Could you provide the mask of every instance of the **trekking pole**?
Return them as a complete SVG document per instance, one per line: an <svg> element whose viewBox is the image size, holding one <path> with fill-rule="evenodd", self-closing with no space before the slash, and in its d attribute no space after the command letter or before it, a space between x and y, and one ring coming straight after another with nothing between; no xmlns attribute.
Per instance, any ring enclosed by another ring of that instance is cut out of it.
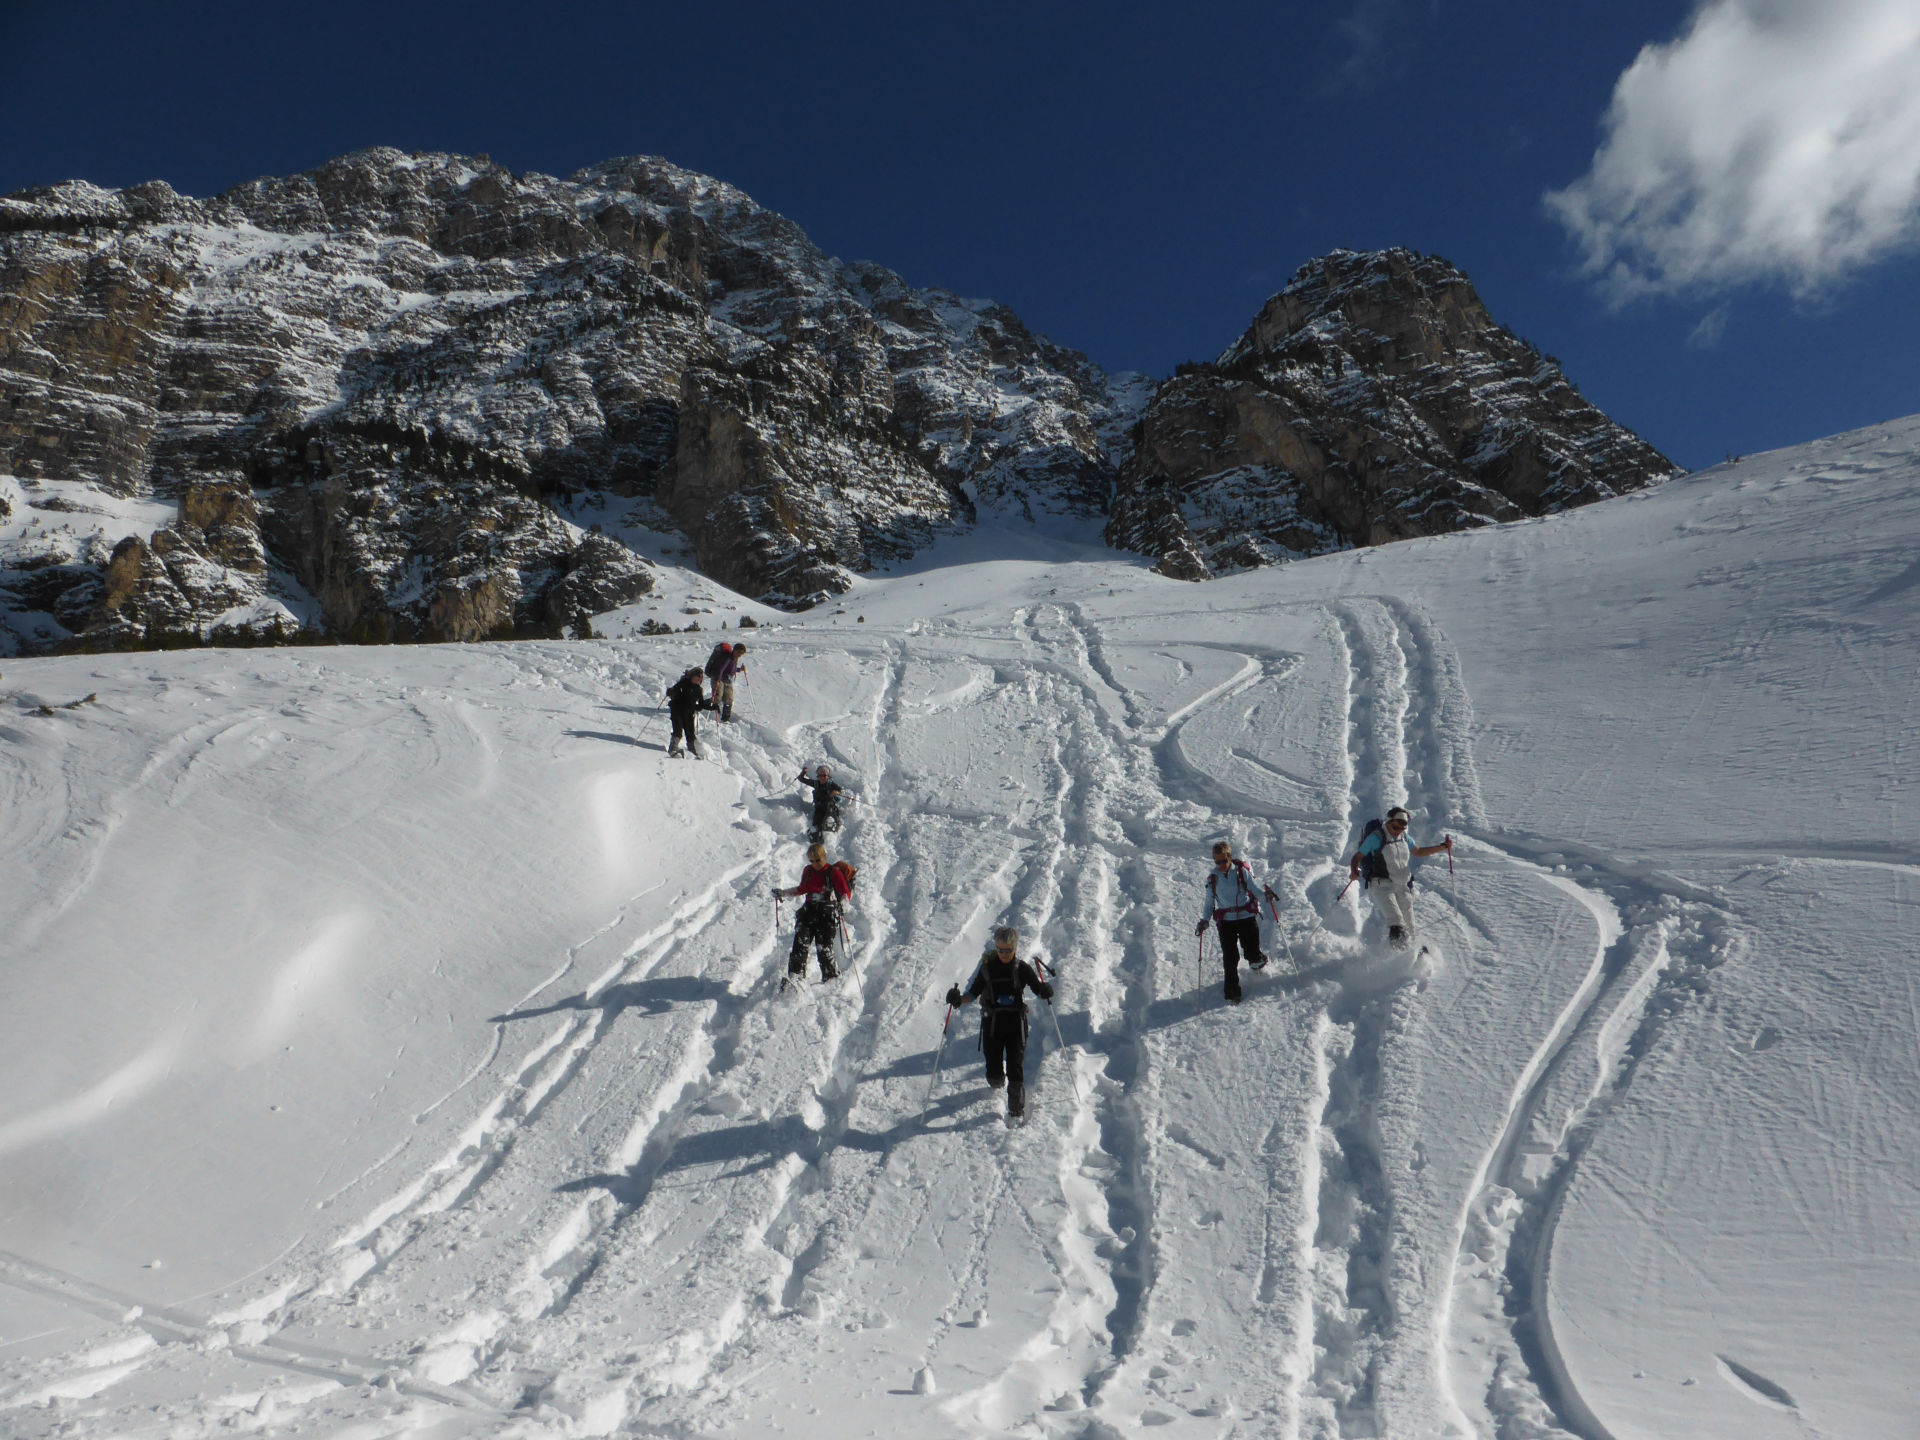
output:
<svg viewBox="0 0 1920 1440"><path fill-rule="evenodd" d="M935 1065L923 1109L921 1119L924 1120L938 1083L944 1052L944 1047L948 1037L954 1007L950 1003L947 1008L940 1041L936 1053Z"/></svg>
<svg viewBox="0 0 1920 1440"><path fill-rule="evenodd" d="M657 708L655 712L643 726L642 730L636 738L636 743L640 740L644 740L651 732L652 725L664 712L664 708Z"/></svg>
<svg viewBox="0 0 1920 1440"><path fill-rule="evenodd" d="M1052 999L1048 998L1049 1015L1055 1030L1060 1052L1065 1058L1067 1050ZM1077 1069L1070 1061L1069 1075L1074 1087L1077 1102L1083 1106L1085 1102L1077 1080ZM1043 979L1052 979L1043 963L1036 956L1036 964Z"/></svg>
<svg viewBox="0 0 1920 1440"><path fill-rule="evenodd" d="M864 982L858 968L857 962L851 959L851 945L844 916L839 921L839 930L842 946L842 962L848 964L852 970L857 984L864 990Z"/></svg>
<svg viewBox="0 0 1920 1440"><path fill-rule="evenodd" d="M1293 957L1288 939L1279 919L1276 904L1269 895L1268 901L1269 909L1275 925L1276 933L1282 941L1283 949L1290 967L1297 970L1298 966Z"/></svg>
<svg viewBox="0 0 1920 1440"><path fill-rule="evenodd" d="M1203 967L1203 960L1206 937L1204 929L1197 939L1195 1009L1197 1015L1201 1007L1201 998L1205 985Z"/></svg>

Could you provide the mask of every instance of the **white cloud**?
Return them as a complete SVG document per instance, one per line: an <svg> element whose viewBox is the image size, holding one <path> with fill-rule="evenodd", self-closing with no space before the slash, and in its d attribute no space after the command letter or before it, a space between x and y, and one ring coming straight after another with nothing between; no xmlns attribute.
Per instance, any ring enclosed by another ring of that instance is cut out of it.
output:
<svg viewBox="0 0 1920 1440"><path fill-rule="evenodd" d="M1689 348L1707 350L1717 348L1724 336L1730 313L1730 306L1723 303L1704 315L1689 334L1686 343Z"/></svg>
<svg viewBox="0 0 1920 1440"><path fill-rule="evenodd" d="M1644 293L1711 292L1750 282L1775 282L1802 296L1814 294L1881 257L1920 244L1920 0L1704 0L1679 39L1644 48L1617 83L1591 170L1574 184L1546 196L1547 205L1583 247L1586 265L1620 300Z"/></svg>

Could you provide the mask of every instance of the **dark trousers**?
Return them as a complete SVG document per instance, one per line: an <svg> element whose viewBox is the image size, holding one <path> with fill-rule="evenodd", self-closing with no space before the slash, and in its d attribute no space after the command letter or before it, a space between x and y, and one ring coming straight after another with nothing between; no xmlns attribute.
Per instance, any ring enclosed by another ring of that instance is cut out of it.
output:
<svg viewBox="0 0 1920 1440"><path fill-rule="evenodd" d="M838 917L828 905L816 903L803 904L797 916L795 934L788 965L789 974L804 975L808 945L814 946L823 979L838 975L834 957L835 938L838 930Z"/></svg>
<svg viewBox="0 0 1920 1440"><path fill-rule="evenodd" d="M1028 1017L1023 1010L1014 1014L988 1014L983 1017L981 1037L988 1082L997 1089L1004 1081L1008 1090L1009 1114L1020 1115L1024 1107L1024 1055L1028 1034Z"/></svg>
<svg viewBox="0 0 1920 1440"><path fill-rule="evenodd" d="M1254 917L1238 920L1216 920L1225 972L1225 994L1230 997L1240 994L1239 965L1242 949L1249 964L1256 968L1264 966L1266 960L1260 946L1258 918Z"/></svg>
<svg viewBox="0 0 1920 1440"><path fill-rule="evenodd" d="M841 830L841 816L838 804L830 804L816 805L812 821L812 830L817 836Z"/></svg>
<svg viewBox="0 0 1920 1440"><path fill-rule="evenodd" d="M669 750L680 748L683 737L687 749L697 757L698 751L695 730L695 712L672 710L669 716L672 727Z"/></svg>

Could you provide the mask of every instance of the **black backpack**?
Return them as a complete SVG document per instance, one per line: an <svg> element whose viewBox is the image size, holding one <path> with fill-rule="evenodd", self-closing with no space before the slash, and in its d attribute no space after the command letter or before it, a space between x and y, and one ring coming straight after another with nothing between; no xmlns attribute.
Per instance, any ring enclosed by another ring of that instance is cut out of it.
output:
<svg viewBox="0 0 1920 1440"><path fill-rule="evenodd" d="M980 974L983 981L982 1006L984 1015L1024 1012L1024 1002L1022 993L1021 963L1017 958L1011 967L1002 967L997 962L997 956L990 952L980 962Z"/></svg>
<svg viewBox="0 0 1920 1440"><path fill-rule="evenodd" d="M1390 878L1390 873L1383 854L1379 849L1361 854L1361 872L1363 887L1375 880L1385 880ZM1367 822L1362 834L1362 843L1375 834L1380 834L1383 847L1386 840L1384 821L1377 817Z"/></svg>

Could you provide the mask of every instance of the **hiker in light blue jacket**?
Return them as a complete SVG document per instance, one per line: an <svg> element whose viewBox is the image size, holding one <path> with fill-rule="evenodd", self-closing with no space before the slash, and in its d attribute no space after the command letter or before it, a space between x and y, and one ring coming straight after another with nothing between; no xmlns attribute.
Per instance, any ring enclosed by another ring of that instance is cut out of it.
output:
<svg viewBox="0 0 1920 1440"><path fill-rule="evenodd" d="M1271 886L1256 887L1246 862L1234 860L1231 844L1223 839L1213 845L1214 870L1210 872L1203 888L1203 908L1194 934L1202 934L1211 918L1218 930L1225 973L1225 1000L1237 1004L1242 998L1238 967L1242 950L1253 970L1263 969L1267 962L1259 940L1259 903L1261 895L1273 902L1278 898Z"/></svg>

